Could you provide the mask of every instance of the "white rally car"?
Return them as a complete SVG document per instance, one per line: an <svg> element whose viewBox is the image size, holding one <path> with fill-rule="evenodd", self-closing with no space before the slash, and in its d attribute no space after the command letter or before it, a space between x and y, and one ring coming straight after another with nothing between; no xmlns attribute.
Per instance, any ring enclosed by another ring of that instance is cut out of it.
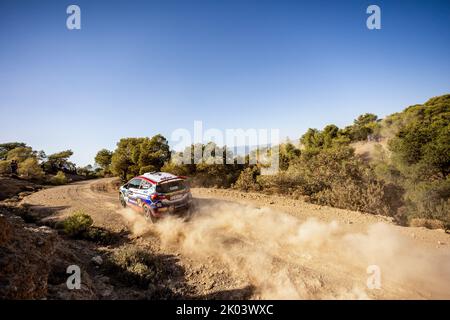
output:
<svg viewBox="0 0 450 320"><path fill-rule="evenodd" d="M177 176L169 173L161 172L150 172L136 177L132 179L127 183L120 187L119 192L119 198L123 207L129 206L138 211L143 212L145 217L149 220L153 222L165 215L177 212L184 212L190 208L192 200L190 189L185 177Z"/></svg>

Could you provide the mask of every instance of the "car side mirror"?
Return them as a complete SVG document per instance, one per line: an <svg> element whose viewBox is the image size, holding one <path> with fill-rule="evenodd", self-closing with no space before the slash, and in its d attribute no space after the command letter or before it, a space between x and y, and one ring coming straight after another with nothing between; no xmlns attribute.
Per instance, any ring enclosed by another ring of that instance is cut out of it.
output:
<svg viewBox="0 0 450 320"><path fill-rule="evenodd" d="M123 188L128 189L129 188L128 184L125 184L123 187Z"/></svg>

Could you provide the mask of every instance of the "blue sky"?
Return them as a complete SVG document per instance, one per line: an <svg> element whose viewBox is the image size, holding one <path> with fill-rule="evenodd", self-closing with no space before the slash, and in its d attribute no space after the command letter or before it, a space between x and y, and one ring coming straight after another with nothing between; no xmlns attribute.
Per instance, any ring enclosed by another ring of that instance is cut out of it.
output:
<svg viewBox="0 0 450 320"><path fill-rule="evenodd" d="M69 148L75 152L72 160L81 165L92 163L95 152L104 147L112 149L121 137L148 136L161 133L170 139L171 132L178 128L193 130L193 120L202 120L205 128L279 128L282 137L297 138L310 127L320 128L329 123L345 126L361 113L372 112L382 117L434 96L450 92L450 1L266 1L262 0L156 1L46 1L0 0L0 142L21 141L50 153ZM381 7L382 30L366 29L366 7L374 3ZM81 30L67 30L66 25L66 7L75 3L81 7Z"/></svg>

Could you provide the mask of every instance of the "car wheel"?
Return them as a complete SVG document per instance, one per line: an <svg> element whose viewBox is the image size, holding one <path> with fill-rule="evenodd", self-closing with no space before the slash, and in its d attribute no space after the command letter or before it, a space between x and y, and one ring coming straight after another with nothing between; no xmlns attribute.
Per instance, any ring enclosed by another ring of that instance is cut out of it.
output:
<svg viewBox="0 0 450 320"><path fill-rule="evenodd" d="M120 202L123 208L125 208L127 205L123 195L121 194L120 193L119 198Z"/></svg>
<svg viewBox="0 0 450 320"><path fill-rule="evenodd" d="M147 221L152 221L150 222L155 223L157 222L157 218L152 214L152 210L149 206L145 205L144 208L144 216Z"/></svg>

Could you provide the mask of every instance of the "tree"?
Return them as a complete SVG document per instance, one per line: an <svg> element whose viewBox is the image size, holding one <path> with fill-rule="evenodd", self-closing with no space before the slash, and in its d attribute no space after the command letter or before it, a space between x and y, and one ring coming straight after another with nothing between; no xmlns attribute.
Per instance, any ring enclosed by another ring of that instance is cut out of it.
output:
<svg viewBox="0 0 450 320"><path fill-rule="evenodd" d="M322 131L315 129L310 128L300 139L301 144L308 150L316 150L332 147L344 141L345 140L339 139L342 133L337 126L333 124L329 124Z"/></svg>
<svg viewBox="0 0 450 320"><path fill-rule="evenodd" d="M281 144L279 148L279 157L280 169L282 170L286 170L289 166L290 163L300 156L300 150L295 147L291 142L287 142L282 144Z"/></svg>
<svg viewBox="0 0 450 320"><path fill-rule="evenodd" d="M397 128L396 134L389 142L389 148L391 152L391 167L397 172L398 182L405 190L404 199L406 203L406 211L409 216L418 216L424 218L440 219L442 221L450 221L450 99L450 94L431 99L422 105L415 105L389 117L389 126Z"/></svg>
<svg viewBox="0 0 450 320"><path fill-rule="evenodd" d="M93 166L89 164L83 167L77 167L77 174L82 176L89 177L87 178L96 176L95 175L95 172Z"/></svg>
<svg viewBox="0 0 450 320"><path fill-rule="evenodd" d="M358 116L358 118L354 120L354 124L355 126L359 126L361 127L366 126L378 120L378 116L374 114L369 113L365 113L365 114Z"/></svg>
<svg viewBox="0 0 450 320"><path fill-rule="evenodd" d="M125 180L133 176L149 171L159 171L164 164L165 163L170 160L170 150L167 139L159 134L151 138L126 138L122 139L118 142L117 147L111 158L111 171Z"/></svg>
<svg viewBox="0 0 450 320"><path fill-rule="evenodd" d="M59 152L55 153L48 156L47 159L43 164L44 170L47 172L51 173L55 173L59 171L68 172L76 172L76 168L74 164L73 163L68 161L68 160L73 154L72 150L66 150Z"/></svg>
<svg viewBox="0 0 450 320"><path fill-rule="evenodd" d="M4 160L0 160L0 174L10 174L11 172L10 161Z"/></svg>
<svg viewBox="0 0 450 320"><path fill-rule="evenodd" d="M159 171L166 161L170 160L170 148L168 142L166 138L159 134L151 138L152 139L145 138L140 145L140 151L138 160L138 164L141 168L145 166L154 166L155 170Z"/></svg>
<svg viewBox="0 0 450 320"><path fill-rule="evenodd" d="M108 171L109 171L109 169L111 164L113 152L110 151L106 149L99 150L95 158L95 163L99 165L103 170Z"/></svg>
<svg viewBox="0 0 450 320"><path fill-rule="evenodd" d="M25 178L32 179L42 179L44 176L44 172L38 162L37 158L33 157L29 158L28 158L19 164L18 173Z"/></svg>
<svg viewBox="0 0 450 320"><path fill-rule="evenodd" d="M14 160L18 162L19 163L24 161L29 158L35 158L36 156L31 147L18 147L8 151L7 156L7 160L11 161Z"/></svg>
<svg viewBox="0 0 450 320"><path fill-rule="evenodd" d="M450 95L447 95L448 99L438 100L442 103L432 103L437 100L432 100L422 105L417 105L412 108L405 109L405 113L414 113L415 117L409 119L408 123L402 125L394 138L389 143L389 147L393 154L394 159L404 173L410 172L412 166L417 169L414 173L421 174L422 178L427 177L432 180L439 179L444 179L450 174Z"/></svg>
<svg viewBox="0 0 450 320"><path fill-rule="evenodd" d="M17 142L8 142L10 143L6 143L0 144L0 160L6 160L8 152L16 148L23 147L27 147L25 143Z"/></svg>
<svg viewBox="0 0 450 320"><path fill-rule="evenodd" d="M132 163L129 157L124 150L116 150L112 156L111 169L114 174L119 176L121 179L125 181L128 177L129 172L129 168Z"/></svg>
<svg viewBox="0 0 450 320"><path fill-rule="evenodd" d="M322 139L324 148L328 148L332 147L333 143L334 143L334 139L338 137L339 129L336 125L332 124L328 125L323 129L322 134L323 138Z"/></svg>
<svg viewBox="0 0 450 320"><path fill-rule="evenodd" d="M373 134L375 129L378 124L378 118L375 114L368 113L361 115L356 119L354 120L354 124L348 128L350 135L352 141L362 141L367 139L369 135Z"/></svg>
<svg viewBox="0 0 450 320"><path fill-rule="evenodd" d="M309 128L306 133L301 136L300 140L301 144L307 149L309 149L320 148L323 144L323 138L319 130L317 129Z"/></svg>

